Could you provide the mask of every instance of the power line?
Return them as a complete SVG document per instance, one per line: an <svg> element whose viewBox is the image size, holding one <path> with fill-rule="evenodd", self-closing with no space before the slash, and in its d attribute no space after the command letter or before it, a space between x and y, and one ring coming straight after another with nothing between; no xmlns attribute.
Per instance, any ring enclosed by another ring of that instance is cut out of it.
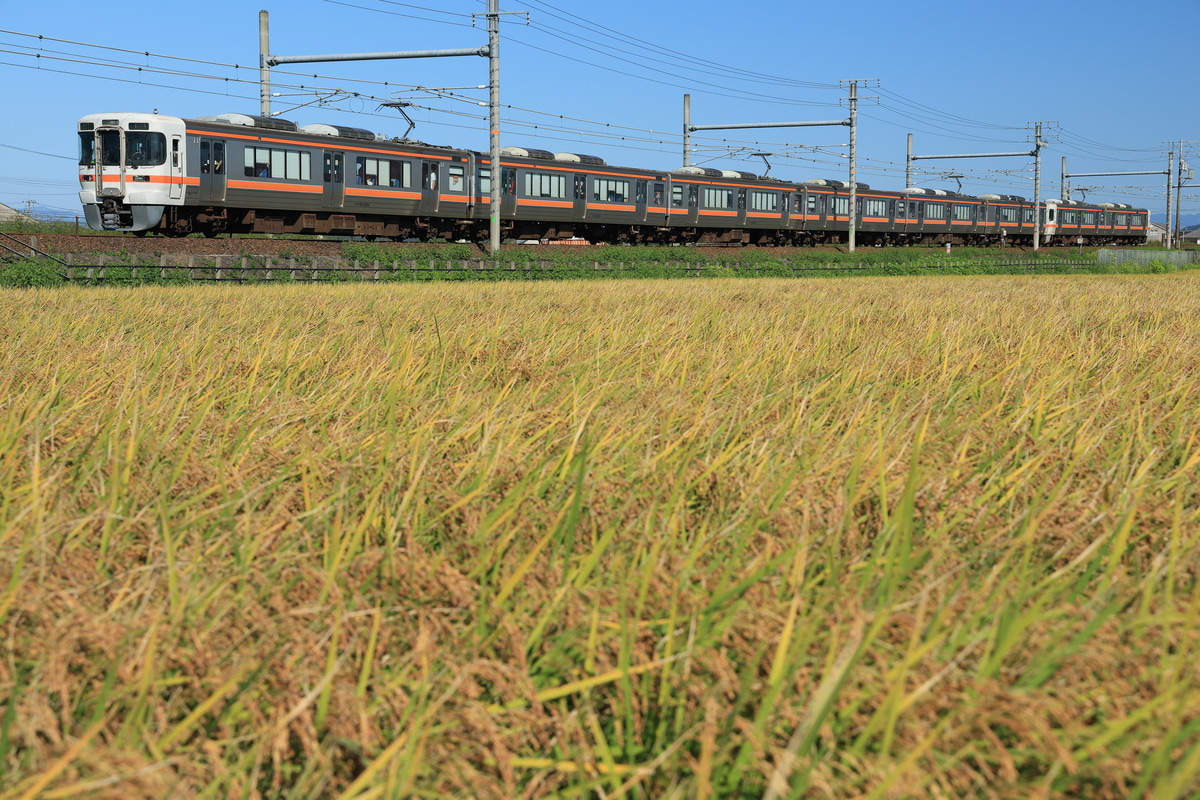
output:
<svg viewBox="0 0 1200 800"><path fill-rule="evenodd" d="M0 143L0 147L34 154L44 156L63 159L72 161L76 161L78 159L71 157L58 154L47 153L6 144Z"/></svg>

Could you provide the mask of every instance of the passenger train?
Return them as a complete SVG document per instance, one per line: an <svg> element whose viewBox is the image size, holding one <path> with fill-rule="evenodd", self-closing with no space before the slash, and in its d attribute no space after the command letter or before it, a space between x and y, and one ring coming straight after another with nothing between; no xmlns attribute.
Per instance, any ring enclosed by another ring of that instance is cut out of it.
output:
<svg viewBox="0 0 1200 800"><path fill-rule="evenodd" d="M593 155L504 147L497 172L488 154L385 137L363 129L323 124L300 125L283 119L237 114L187 119L153 113L109 113L84 116L79 122L81 201L90 229L174 236L232 233L321 234L399 240L487 240L489 232L491 180L500 180L502 234L505 239L544 242L818 245L846 242L849 224L849 188L843 181L819 179L795 183L744 172L693 167L659 170L612 166ZM995 194L974 196L934 189L877 190L857 184L856 241L861 245L1032 243L1035 207L1023 197ZM1145 242L1149 212L1118 203L1087 204L1049 198L1040 204L1043 244L1136 244Z"/></svg>

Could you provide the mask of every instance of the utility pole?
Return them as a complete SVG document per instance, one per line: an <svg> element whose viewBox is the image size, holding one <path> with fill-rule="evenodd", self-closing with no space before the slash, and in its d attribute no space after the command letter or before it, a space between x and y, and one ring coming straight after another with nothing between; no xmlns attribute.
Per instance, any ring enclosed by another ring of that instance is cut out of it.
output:
<svg viewBox="0 0 1200 800"><path fill-rule="evenodd" d="M848 240L848 250L854 253L856 244L857 210L857 108L859 99L878 100L877 96L860 98L857 91L860 79L840 81L840 84L846 85L849 90L848 104L850 117L849 122L850 131L849 154ZM869 84L874 81L876 86L880 85L877 79L864 79L860 81Z"/></svg>
<svg viewBox="0 0 1200 800"><path fill-rule="evenodd" d="M690 94L684 94L684 98L683 115L684 119L683 134L683 166L690 166L691 146L691 111Z"/></svg>
<svg viewBox="0 0 1200 800"><path fill-rule="evenodd" d="M905 184L905 188L912 188L912 165L913 155L912 151L913 137L913 133L907 134L907 154L906 161Z"/></svg>
<svg viewBox="0 0 1200 800"><path fill-rule="evenodd" d="M1168 250L1173 249L1173 245L1174 233L1172 225L1172 190L1173 178L1175 167L1175 154L1174 150L1169 150L1168 155L1166 211L1165 226L1165 245Z"/></svg>
<svg viewBox="0 0 1200 800"><path fill-rule="evenodd" d="M856 241L857 198L856 155L857 109L857 88L858 80L850 81L849 90L850 133L849 154L849 172L848 247L849 252L854 252Z"/></svg>
<svg viewBox="0 0 1200 800"><path fill-rule="evenodd" d="M1035 224L1033 240L1033 249L1036 253L1039 248L1042 228L1040 204L1041 184L1041 151L1044 144L1041 137L1042 133L1042 123L1035 123L1035 173L1034 196L1034 220Z"/></svg>
<svg viewBox="0 0 1200 800"><path fill-rule="evenodd" d="M259 14L260 64L260 114L265 117L270 117L270 69L266 55L270 53L269 44L269 30L268 11L260 9Z"/></svg>
<svg viewBox="0 0 1200 800"><path fill-rule="evenodd" d="M490 183L490 201L489 248L493 254L499 253L500 245L500 216L502 171L500 161L500 113L499 90L499 0L488 0L489 68L489 135L491 176Z"/></svg>
<svg viewBox="0 0 1200 800"><path fill-rule="evenodd" d="M269 40L267 32L268 11L260 11L259 19L260 37L260 90L262 116L271 116L269 101L269 68L283 64L467 56L487 56L489 60L489 99L491 190L490 207L489 246L492 253L499 251L501 170L500 163L499 76L499 0L488 0L488 22L489 44L483 47L454 49L290 56L278 56L269 53ZM471 186L471 196L475 199L475 189Z"/></svg>
<svg viewBox="0 0 1200 800"><path fill-rule="evenodd" d="M1179 140L1178 152L1179 164L1176 177L1176 187L1174 229L1174 238L1176 242L1181 241L1180 219L1181 205L1181 190L1184 181L1192 178L1192 170L1183 157L1184 144L1195 144L1195 141ZM1168 216L1168 227L1172 224Z"/></svg>

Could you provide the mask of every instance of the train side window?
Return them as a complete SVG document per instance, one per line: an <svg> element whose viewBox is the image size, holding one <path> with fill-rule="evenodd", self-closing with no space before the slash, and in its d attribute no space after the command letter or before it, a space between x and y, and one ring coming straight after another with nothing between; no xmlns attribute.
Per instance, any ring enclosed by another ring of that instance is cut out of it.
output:
<svg viewBox="0 0 1200 800"><path fill-rule="evenodd" d="M378 180L380 184L396 188L406 188L412 186L412 166L410 161L391 161L379 160L378 165ZM481 171L481 182L483 173L487 173L486 168ZM490 193L490 186L485 191Z"/></svg>
<svg viewBox="0 0 1200 800"><path fill-rule="evenodd" d="M210 144L207 140L200 143L200 152L201 174L210 174Z"/></svg>
<svg viewBox="0 0 1200 800"><path fill-rule="evenodd" d="M460 165L450 165L448 168L449 191L462 192L465 188L465 168Z"/></svg>
<svg viewBox="0 0 1200 800"><path fill-rule="evenodd" d="M807 214L812 215L818 215L818 196L813 194L809 194L807 200Z"/></svg>
<svg viewBox="0 0 1200 800"><path fill-rule="evenodd" d="M647 181L637 181L635 184L635 202L638 204L643 204L646 202L647 194Z"/></svg>
<svg viewBox="0 0 1200 800"><path fill-rule="evenodd" d="M290 180L309 180L308 172L309 154L298 151L285 151L285 171L282 176Z"/></svg>
<svg viewBox="0 0 1200 800"><path fill-rule="evenodd" d="M360 185L378 185L380 181L380 161L374 158L356 157L356 183Z"/></svg>
<svg viewBox="0 0 1200 800"><path fill-rule="evenodd" d="M704 206L708 208L721 209L728 209L733 207L733 192L729 190L712 188L706 188L704 191Z"/></svg>
<svg viewBox="0 0 1200 800"><path fill-rule="evenodd" d="M800 193L795 193L792 197L792 212L798 214L801 210L801 197L802 197Z"/></svg>
<svg viewBox="0 0 1200 800"><path fill-rule="evenodd" d="M593 183L593 199L597 201L618 202L626 202L629 195L629 181L596 178Z"/></svg>
<svg viewBox="0 0 1200 800"><path fill-rule="evenodd" d="M527 172L524 175L524 196L534 198L565 198L566 186L565 176L556 174Z"/></svg>
<svg viewBox="0 0 1200 800"><path fill-rule="evenodd" d="M654 183L654 205L659 206L663 205L665 187L663 183Z"/></svg>
<svg viewBox="0 0 1200 800"><path fill-rule="evenodd" d="M774 212L778 210L778 196L772 192L768 192L752 191L750 197L751 209L758 211Z"/></svg>
<svg viewBox="0 0 1200 800"><path fill-rule="evenodd" d="M479 167L477 171L478 175L479 192L481 196L490 197L491 193L491 172L490 168L484 167ZM404 163L407 167L407 162Z"/></svg>
<svg viewBox="0 0 1200 800"><path fill-rule="evenodd" d="M672 207L680 208L683 207L683 195L684 193L683 186L677 185L672 187L672 196L671 203Z"/></svg>
<svg viewBox="0 0 1200 800"><path fill-rule="evenodd" d="M266 148L256 148L247 146L244 150L244 168L246 177L270 177L270 151Z"/></svg>

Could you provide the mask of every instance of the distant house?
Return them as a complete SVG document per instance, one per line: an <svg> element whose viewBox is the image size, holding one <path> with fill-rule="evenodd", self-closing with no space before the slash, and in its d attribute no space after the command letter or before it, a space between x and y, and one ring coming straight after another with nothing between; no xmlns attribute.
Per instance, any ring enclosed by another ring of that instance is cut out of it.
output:
<svg viewBox="0 0 1200 800"><path fill-rule="evenodd" d="M1167 226L1161 223L1151 221L1147 233L1147 243L1160 245L1165 242L1167 231Z"/></svg>
<svg viewBox="0 0 1200 800"><path fill-rule="evenodd" d="M1185 232L1181 236L1181 244L1187 246L1200 246L1200 229L1195 229Z"/></svg>

